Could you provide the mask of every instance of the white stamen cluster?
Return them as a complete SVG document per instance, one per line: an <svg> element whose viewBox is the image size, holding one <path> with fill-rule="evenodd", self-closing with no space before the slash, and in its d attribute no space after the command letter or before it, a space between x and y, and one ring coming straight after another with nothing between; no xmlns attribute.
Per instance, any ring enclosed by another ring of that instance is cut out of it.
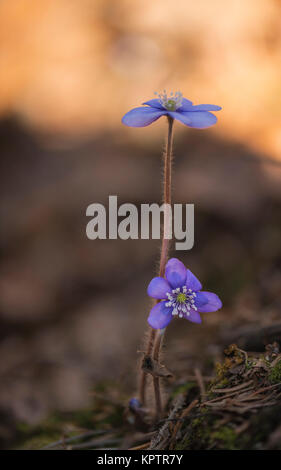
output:
<svg viewBox="0 0 281 470"><path fill-rule="evenodd" d="M172 91L169 96L166 91L165 89L162 93L159 93L155 92L155 95L157 95L160 102L163 107L170 111L174 111L180 107L181 107L183 98L182 92L178 91L174 93Z"/></svg>
<svg viewBox="0 0 281 470"><path fill-rule="evenodd" d="M186 288L188 287L184 286L181 288L172 289L172 293L166 293L168 301L164 303L166 307L173 307L172 315L181 318L185 315L190 316L190 310L193 309L197 311L195 304L196 293L191 290ZM180 294L181 300L178 300Z"/></svg>

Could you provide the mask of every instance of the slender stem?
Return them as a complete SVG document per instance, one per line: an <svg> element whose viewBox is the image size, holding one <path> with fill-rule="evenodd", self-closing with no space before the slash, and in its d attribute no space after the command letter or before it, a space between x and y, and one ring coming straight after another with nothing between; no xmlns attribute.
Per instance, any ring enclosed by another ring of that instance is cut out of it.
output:
<svg viewBox="0 0 281 470"><path fill-rule="evenodd" d="M160 387L160 378L158 377L153 377L153 381L155 400L155 420L157 421L161 418L162 410L161 388ZM165 329L163 330L159 330L156 337L153 354L153 359L158 362L159 360L161 350L162 342L164 335Z"/></svg>
<svg viewBox="0 0 281 470"><path fill-rule="evenodd" d="M144 407L146 404L146 392L147 378L147 374L145 371L141 370L140 383L140 392L139 390L140 401ZM149 337L145 354L146 355L150 356L152 352L156 334L156 330L150 328L149 335Z"/></svg>
<svg viewBox="0 0 281 470"><path fill-rule="evenodd" d="M172 154L173 132L173 126L174 120L168 115L168 134L166 148L164 154L164 167L163 190L163 200L164 204L171 205L171 170ZM162 239L159 272L159 276L163 278L165 271L165 267L168 260L168 256L170 241L170 239L164 237L168 232L167 228L170 227L171 222L170 217L170 211L166 209L164 216L164 225L162 233ZM161 341L163 336L159 331L156 336L156 330L150 329L149 337L147 345L146 355L151 355L153 350L153 356L158 361L161 347ZM157 417L160 417L162 410L159 378L153 378L155 396L156 412ZM147 374L145 371L141 371L140 388L140 401L144 406L146 402L146 396ZM154 348L155 339L157 341Z"/></svg>
<svg viewBox="0 0 281 470"><path fill-rule="evenodd" d="M168 116L168 134L166 150L164 154L164 179L163 194L164 204L171 206L171 170L172 154L173 132L173 124L174 120ZM163 233L162 236L162 241L160 263L159 272L159 276L163 278L165 271L165 267L168 260L168 254L170 242L170 239L164 237L167 232L168 232L167 227L169 227L171 222L170 217L170 211L166 208L165 212Z"/></svg>

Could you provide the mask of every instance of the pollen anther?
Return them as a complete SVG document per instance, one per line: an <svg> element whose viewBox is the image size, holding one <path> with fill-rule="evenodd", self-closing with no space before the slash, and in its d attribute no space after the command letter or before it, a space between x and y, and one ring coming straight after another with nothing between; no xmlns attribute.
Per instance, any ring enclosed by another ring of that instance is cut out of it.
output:
<svg viewBox="0 0 281 470"><path fill-rule="evenodd" d="M166 90L165 90L161 93L154 92L156 96L157 94L160 104L169 111L175 111L182 106L183 97L182 92L178 91L174 93L172 91L168 97Z"/></svg>

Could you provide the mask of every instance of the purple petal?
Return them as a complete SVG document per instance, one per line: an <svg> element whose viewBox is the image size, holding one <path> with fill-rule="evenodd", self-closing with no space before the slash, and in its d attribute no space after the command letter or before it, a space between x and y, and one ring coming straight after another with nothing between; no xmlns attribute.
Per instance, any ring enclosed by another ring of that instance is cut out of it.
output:
<svg viewBox="0 0 281 470"><path fill-rule="evenodd" d="M141 408L141 404L137 398L131 398L129 401L129 408L133 410L138 410L136 409Z"/></svg>
<svg viewBox="0 0 281 470"><path fill-rule="evenodd" d="M197 324L202 323L202 320L199 313L196 311L192 309L189 311L189 315L187 317L187 314L184 314L184 318L187 320Z"/></svg>
<svg viewBox="0 0 281 470"><path fill-rule="evenodd" d="M167 280L161 277L156 277L151 280L151 281L147 289L147 292L150 297L157 299L165 299L166 297L166 293L169 292L169 294L172 290Z"/></svg>
<svg viewBox="0 0 281 470"><path fill-rule="evenodd" d="M181 112L180 110L177 111L168 113L172 118L180 121L184 124L189 126L192 124L192 120L188 116L189 113L185 112Z"/></svg>
<svg viewBox="0 0 281 470"><path fill-rule="evenodd" d="M166 111L156 110L155 108L147 107L139 107L133 109L124 115L122 119L122 123L130 127L143 127L147 126L162 116Z"/></svg>
<svg viewBox="0 0 281 470"><path fill-rule="evenodd" d="M151 310L148 318L148 322L151 327L155 329L162 329L166 327L170 322L173 318L172 313L173 308L169 307L169 308L165 306L165 301L164 301L157 303Z"/></svg>
<svg viewBox="0 0 281 470"><path fill-rule="evenodd" d="M222 109L220 106L208 104L201 104L199 105L193 105L190 111L218 111Z"/></svg>
<svg viewBox="0 0 281 470"><path fill-rule="evenodd" d="M192 101L189 100L185 98L182 99L182 104L180 108L177 109L181 111L190 110L192 107L192 103L193 105Z"/></svg>
<svg viewBox="0 0 281 470"><path fill-rule="evenodd" d="M175 258L171 258L166 265L165 274L166 277L170 285L174 288L181 287L185 285L186 277L186 269L183 263L177 259Z"/></svg>
<svg viewBox="0 0 281 470"><path fill-rule="evenodd" d="M199 309L204 306L208 303L208 298L201 292L196 292L196 298L194 299L195 301L195 306Z"/></svg>
<svg viewBox="0 0 281 470"><path fill-rule="evenodd" d="M211 113L206 111L202 111L198 112L194 111L196 112L192 112L182 113L187 115L190 120L191 118L191 124L187 124L191 127L201 129L207 128L213 125L217 122L217 117Z"/></svg>
<svg viewBox="0 0 281 470"><path fill-rule="evenodd" d="M199 291L202 289L202 285L195 275L188 269L187 268L186 282L185 284L188 289L192 289L194 291Z"/></svg>
<svg viewBox="0 0 281 470"><path fill-rule="evenodd" d="M207 302L206 304L199 307L198 306L198 311L203 313L214 312L221 308L222 307L222 303L218 296L216 294L209 292L207 292L203 291L202 293L207 300Z"/></svg>
<svg viewBox="0 0 281 470"><path fill-rule="evenodd" d="M159 99L151 99L153 100L149 100L143 103L143 105L147 105L151 107L163 110L165 109L160 102Z"/></svg>
<svg viewBox="0 0 281 470"><path fill-rule="evenodd" d="M175 111L177 112L171 112L168 114L175 119L190 127L195 128L202 129L207 128L213 125L217 122L217 117L211 113L206 111L184 112L179 112Z"/></svg>

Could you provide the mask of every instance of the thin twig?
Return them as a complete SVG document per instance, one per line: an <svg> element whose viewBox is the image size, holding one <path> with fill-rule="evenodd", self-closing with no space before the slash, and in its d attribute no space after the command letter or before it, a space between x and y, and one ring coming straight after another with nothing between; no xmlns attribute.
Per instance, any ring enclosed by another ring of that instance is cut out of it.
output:
<svg viewBox="0 0 281 470"><path fill-rule="evenodd" d="M194 407L198 404L198 400L196 399L197 400L193 400L186 409L182 412L181 417L181 421L177 422L174 428L170 443L169 449L172 450L176 441L176 438L179 431L183 423L183 421L188 415Z"/></svg>
<svg viewBox="0 0 281 470"><path fill-rule="evenodd" d="M140 386L139 384L140 390L139 394L141 403L144 407L146 404L146 395L147 377L147 373L143 370L141 370L140 377ZM150 328L148 344L147 342L147 348L145 354L149 356L150 356L152 352L156 334L156 330Z"/></svg>
<svg viewBox="0 0 281 470"><path fill-rule="evenodd" d="M237 394L237 391L227 394L226 393L223 397L221 396L214 399L210 400L206 402L204 402L204 405L207 404L219 402L222 400L225 400L234 396ZM247 391L253 390L253 387L249 387L248 389L243 390L244 392Z"/></svg>
<svg viewBox="0 0 281 470"><path fill-rule="evenodd" d="M219 394L229 393L241 390L247 387L252 384L253 380L251 380L249 381L244 383L230 388L214 389L212 389L212 392Z"/></svg>
<svg viewBox="0 0 281 470"><path fill-rule="evenodd" d="M128 449L130 450L141 450L146 449L150 446L150 442L151 441L147 442L138 446L132 447Z"/></svg>
<svg viewBox="0 0 281 470"><path fill-rule="evenodd" d="M155 397L155 420L157 421L161 418L162 410L161 394L160 385L160 381L159 377L153 377L153 381ZM153 355L153 359L157 361L159 360L159 357L163 335L160 331L158 331L155 344Z"/></svg>
<svg viewBox="0 0 281 470"><path fill-rule="evenodd" d="M82 443L75 444L68 447L71 450L85 449L96 448L100 448L100 447L119 444L121 440L121 438L116 436L115 434L111 433L111 434L106 436L95 439L90 440L86 442Z"/></svg>
<svg viewBox="0 0 281 470"><path fill-rule="evenodd" d="M182 408L184 403L184 395L180 394L181 395L178 395L176 399L173 407L169 415L167 420L165 420L163 425L160 429L156 436L152 440L151 444L149 448L151 450L163 449L163 441L167 440L169 438L170 434L170 427L171 421L175 419L178 413Z"/></svg>
<svg viewBox="0 0 281 470"><path fill-rule="evenodd" d="M206 396L206 391L205 386L202 375L200 369L196 368L195 367L194 371L197 382L199 387L202 400L204 400Z"/></svg>
<svg viewBox="0 0 281 470"><path fill-rule="evenodd" d="M89 437L106 434L106 433L110 431L102 430L92 430L94 431L89 431L79 435L70 437L65 439L66 438L63 438L55 442L51 443L46 446L45 446L40 450L46 450L54 448L58 446L68 444L72 442L74 442L78 440L82 440Z"/></svg>

